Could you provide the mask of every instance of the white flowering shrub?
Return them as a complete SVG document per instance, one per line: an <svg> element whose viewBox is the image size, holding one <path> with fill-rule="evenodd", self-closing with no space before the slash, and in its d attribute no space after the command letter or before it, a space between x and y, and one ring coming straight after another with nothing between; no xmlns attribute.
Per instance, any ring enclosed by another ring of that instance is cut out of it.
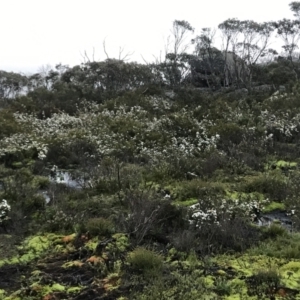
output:
<svg viewBox="0 0 300 300"><path fill-rule="evenodd" d="M294 135L299 134L300 124L300 113L294 114L289 113L291 112L280 112L276 115L268 110L263 110L260 117L265 127L266 138L269 139L274 138L275 135L278 138L290 138Z"/></svg>
<svg viewBox="0 0 300 300"><path fill-rule="evenodd" d="M215 224L219 226L222 221L228 221L232 220L236 217L245 218L252 222L257 221L258 218L264 207L269 202L268 198L262 201L248 199L250 200L246 201L243 199L223 199L215 201L209 199L205 201L202 201L189 207L190 212L189 217L189 222L198 228L201 228L211 224Z"/></svg>
<svg viewBox="0 0 300 300"><path fill-rule="evenodd" d="M186 242L196 249L198 254L202 256L230 251L242 251L252 246L260 240L260 230L251 225L251 221L257 221L263 208L264 202L248 199L248 201L240 199L236 200L232 199L217 198L213 199L209 198L205 200L201 200L196 204L189 207L189 220L190 226L189 230L194 234L193 242L187 238L183 238L181 242ZM185 245L178 245L182 248Z"/></svg>
<svg viewBox="0 0 300 300"><path fill-rule="evenodd" d="M8 219L8 214L11 209L11 207L7 202L5 199L2 199L1 203L0 201L0 224L4 221Z"/></svg>
<svg viewBox="0 0 300 300"><path fill-rule="evenodd" d="M24 129L24 133L18 133L0 140L0 156L21 151L36 150L39 159L45 159L50 145L54 143L67 147L78 139L83 139L95 146L97 156L109 155L113 153L124 153L138 157L147 157L154 163L158 163L163 159L170 156L193 156L216 147L216 143L219 137L217 134L212 136L208 134L208 127L212 125L208 119L199 120L193 117L193 113L184 109L174 112L169 112L168 102L159 101L154 98L146 98L147 104L155 110L159 102L166 108L156 116L139 106L130 107L122 105L114 106L109 109L103 105L87 103L78 111L76 116L71 116L65 113L57 113L46 119L39 119L34 114L14 113L15 119Z"/></svg>

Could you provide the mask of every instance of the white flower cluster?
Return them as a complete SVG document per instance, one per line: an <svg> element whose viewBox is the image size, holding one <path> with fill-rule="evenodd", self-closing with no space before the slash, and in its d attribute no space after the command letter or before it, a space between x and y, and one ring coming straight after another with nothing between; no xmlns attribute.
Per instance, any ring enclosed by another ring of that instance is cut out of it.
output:
<svg viewBox="0 0 300 300"><path fill-rule="evenodd" d="M4 198L0 204L0 223L7 219L8 212L11 210L11 206L9 205L5 199Z"/></svg>
<svg viewBox="0 0 300 300"><path fill-rule="evenodd" d="M248 137L254 136L256 140L259 136L263 144L269 141L273 141L275 132L277 136L286 137L291 137L296 134L297 135L300 131L300 114L288 110L272 112L266 109L261 111L259 116L251 106L244 101L240 101L238 106L232 107L225 103L222 112L222 118L230 122L238 124L246 124L241 126L244 135ZM265 102L271 102L276 99L283 101L287 100L287 95L276 92ZM264 135L261 137L261 129L265 129Z"/></svg>
<svg viewBox="0 0 300 300"><path fill-rule="evenodd" d="M272 101L282 99L287 97L289 95L286 93L282 93L279 91L277 91L273 93L267 100Z"/></svg>
<svg viewBox="0 0 300 300"><path fill-rule="evenodd" d="M211 224L212 223L219 224L218 219L217 210L215 209L208 209L204 211L200 209L200 205L199 203L191 206L188 208L193 211L192 212L190 222L190 224L196 223L197 228L198 227L201 225L209 223Z"/></svg>
<svg viewBox="0 0 300 300"><path fill-rule="evenodd" d="M146 101L152 106L154 110L168 110L172 107L174 102L165 99L161 97L155 96L150 96L146 98Z"/></svg>
<svg viewBox="0 0 300 300"><path fill-rule="evenodd" d="M300 128L300 114L297 114L293 116L289 112L279 113L277 116L271 113L267 110L261 112L261 114L260 118L266 129L266 134L268 138L272 138L274 132L277 132L281 135L286 137L290 137L293 135L298 133Z"/></svg>
<svg viewBox="0 0 300 300"><path fill-rule="evenodd" d="M45 158L48 150L47 146L48 142L51 142L55 140L62 141L75 129L80 129L82 126L82 122L80 118L72 117L65 113L55 114L50 118L41 120L30 114L25 114L15 113L14 115L17 122L21 124L24 131L24 133L18 133L3 139L0 142L0 157L8 153L14 153L20 151L27 151L33 149L37 149L40 160L41 159Z"/></svg>
<svg viewBox="0 0 300 300"><path fill-rule="evenodd" d="M206 118L199 120L194 117L192 112L188 111L184 108L174 112L170 111L171 104L166 100L148 97L144 99L142 103L147 109L137 106L112 105L108 106L84 102L83 108L79 109L76 116L71 116L65 113L57 113L46 119L38 119L34 114L27 114L15 113L15 118L22 126L24 133L19 133L0 140L0 156L11 153L33 149L37 151L39 159L46 158L49 145L55 141L66 147L77 139L84 139L96 146L98 155L102 156L115 151L129 151L134 155L148 156L153 160L171 155L169 154L191 156L215 147L219 136L208 136L208 127L214 125ZM154 118L153 113L156 107L160 108Z"/></svg>
<svg viewBox="0 0 300 300"><path fill-rule="evenodd" d="M219 221L224 218L229 220L237 216L247 218L252 222L256 220L260 213L263 209L263 205L269 202L268 198L262 201L253 200L247 201L235 199L221 199L221 205L214 207L205 208L201 209L202 205L203 207L207 206L200 202L189 207L190 213L190 217L189 222L199 228L204 225L213 224L220 225Z"/></svg>

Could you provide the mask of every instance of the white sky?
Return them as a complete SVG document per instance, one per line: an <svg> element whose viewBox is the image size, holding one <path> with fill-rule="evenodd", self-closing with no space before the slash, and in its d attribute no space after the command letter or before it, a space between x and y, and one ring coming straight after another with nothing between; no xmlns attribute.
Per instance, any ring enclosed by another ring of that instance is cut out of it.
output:
<svg viewBox="0 0 300 300"><path fill-rule="evenodd" d="M293 17L288 4L293 0L253 0L249 1L241 0L186 0L182 1L168 0L47 0L0 0L0 70L30 72L35 72L43 65L49 64L53 66L59 63L67 64L71 66L83 62L82 54L86 51L91 58L94 48L95 50L95 59L105 60L102 44L105 37L107 51L110 57L117 57L120 46L125 48L124 53L135 51L130 60L141 61L141 54L149 61L153 61L153 55L158 56L161 50L163 51L166 38L169 34L174 20L187 20L199 33L202 27L211 27L215 28L222 22L229 18L248 19L261 22Z"/></svg>

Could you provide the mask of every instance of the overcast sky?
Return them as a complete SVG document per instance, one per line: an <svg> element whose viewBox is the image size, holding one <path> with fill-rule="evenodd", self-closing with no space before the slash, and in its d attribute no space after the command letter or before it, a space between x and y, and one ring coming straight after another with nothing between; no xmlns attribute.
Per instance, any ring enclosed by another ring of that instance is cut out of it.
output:
<svg viewBox="0 0 300 300"><path fill-rule="evenodd" d="M186 20L196 29L196 33L205 27L217 27L219 23L229 18L248 19L261 22L293 17L288 4L293 0L251 0L247 1L235 0L186 0L182 1L166 0L43 0L0 0L0 26L1 30L0 53L0 69L8 71L23 72L36 72L41 66L49 64L53 66L59 63L73 65L83 62L82 54L86 51L92 59L93 47L95 51L95 60L102 60L106 58L102 45L105 38L107 51L110 57L118 57L119 47L124 47L124 53L134 52L130 60L141 61L141 55L150 61L164 49L164 45L174 20Z"/></svg>

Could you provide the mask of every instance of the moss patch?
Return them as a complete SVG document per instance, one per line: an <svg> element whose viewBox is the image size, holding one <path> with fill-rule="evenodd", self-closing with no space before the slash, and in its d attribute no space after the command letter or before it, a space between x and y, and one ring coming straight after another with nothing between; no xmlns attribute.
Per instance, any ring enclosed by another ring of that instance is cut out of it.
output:
<svg viewBox="0 0 300 300"><path fill-rule="evenodd" d="M285 210L285 205L284 203L276 202L274 202L274 201L270 203L264 207L263 212L266 213L276 210Z"/></svg>
<svg viewBox="0 0 300 300"><path fill-rule="evenodd" d="M250 199L251 200L255 200L262 201L266 198L265 197L262 193L257 192L253 192L249 193L237 191L232 191L226 190L226 194L228 198L236 200L237 199L245 200L245 201Z"/></svg>
<svg viewBox="0 0 300 300"><path fill-rule="evenodd" d="M14 255L9 258L7 257L0 261L0 267L6 264L26 264L46 253L59 241L62 240L60 236L53 234L47 234L45 235L39 235L31 237L26 238L22 243L17 249L18 254Z"/></svg>
<svg viewBox="0 0 300 300"><path fill-rule="evenodd" d="M187 199L183 201L177 201L179 200L172 202L176 205L183 206L190 206L194 204L197 204L198 203L198 199L194 198L191 198Z"/></svg>
<svg viewBox="0 0 300 300"><path fill-rule="evenodd" d="M289 162L282 160L278 160L280 161L275 162L275 164L277 167L281 167L294 168L297 166L297 162Z"/></svg>
<svg viewBox="0 0 300 300"><path fill-rule="evenodd" d="M276 258L263 255L251 256L253 255L244 254L239 257L229 256L220 256L216 258L217 263L221 266L233 268L234 270L238 272L239 276L243 276L246 278L241 281L236 281L237 279L235 277L235 283L243 286L247 282L247 278L249 278L261 270L276 270L281 278L280 285L287 288L294 289L299 289L300 283L300 260L289 262L285 259Z"/></svg>

